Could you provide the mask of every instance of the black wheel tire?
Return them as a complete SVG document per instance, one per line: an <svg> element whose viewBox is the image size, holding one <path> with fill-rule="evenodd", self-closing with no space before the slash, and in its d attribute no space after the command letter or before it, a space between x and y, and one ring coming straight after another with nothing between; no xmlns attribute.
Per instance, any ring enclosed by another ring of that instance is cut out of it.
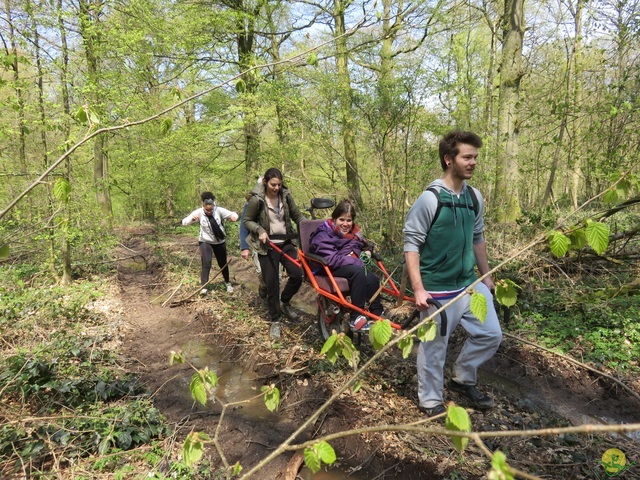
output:
<svg viewBox="0 0 640 480"><path fill-rule="evenodd" d="M317 301L317 313L316 318L320 334L325 341L331 336L334 330L339 333L344 332L348 334L350 333L350 329L345 329L343 320L344 316L344 313L341 308L339 313L335 315L334 319L329 323L327 323L325 313L329 306L329 301L324 297L320 295Z"/></svg>

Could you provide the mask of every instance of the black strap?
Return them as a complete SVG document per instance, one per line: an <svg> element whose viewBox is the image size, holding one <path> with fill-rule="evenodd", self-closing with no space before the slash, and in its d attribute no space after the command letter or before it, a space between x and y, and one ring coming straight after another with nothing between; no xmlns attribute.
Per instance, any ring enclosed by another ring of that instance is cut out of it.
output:
<svg viewBox="0 0 640 480"><path fill-rule="evenodd" d="M225 235L220 226L217 222L212 212L212 215L207 215L205 211L205 214L208 219L215 237L219 240L223 240L225 239Z"/></svg>
<svg viewBox="0 0 640 480"><path fill-rule="evenodd" d="M433 187L428 187L427 190L433 193L436 197L438 204L432 221L432 225L435 223L439 215L443 205L445 205L440 199L440 191ZM471 198L474 212L477 218L479 214L479 202L476 194L474 190L471 186L467 186L467 189Z"/></svg>

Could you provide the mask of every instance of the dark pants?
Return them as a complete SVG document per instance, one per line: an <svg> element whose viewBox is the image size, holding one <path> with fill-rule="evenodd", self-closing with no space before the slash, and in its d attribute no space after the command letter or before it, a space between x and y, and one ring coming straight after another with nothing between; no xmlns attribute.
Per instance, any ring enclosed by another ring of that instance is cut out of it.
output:
<svg viewBox="0 0 640 480"><path fill-rule="evenodd" d="M303 272L301 268L288 259L282 254L274 249L269 248L266 255L259 255L259 259L262 275L267 288L268 316L270 321L278 321L280 316L280 306L279 302L288 303L299 289L302 283L303 277ZM284 253L297 260L297 249L291 242L287 242L280 247ZM279 269L280 262L283 265L288 275L288 280L281 294L279 292L280 288Z"/></svg>
<svg viewBox="0 0 640 480"><path fill-rule="evenodd" d="M350 290L351 304L363 309L365 305L378 290L380 283L378 278L374 273L370 272L365 273L364 267L354 265L348 265L332 270L333 276L346 278L348 282ZM373 314L380 315L383 311L383 307L378 296L370 302L369 309ZM351 320L354 320L361 314L352 310L350 314Z"/></svg>
<svg viewBox="0 0 640 480"><path fill-rule="evenodd" d="M226 243L215 244L215 245L204 242L200 242L199 244L202 262L201 277L201 285L205 285L209 280L210 271L212 266L212 259L214 254L218 265L222 270L223 277L226 283L230 283L230 278L229 269L227 263L227 256Z"/></svg>

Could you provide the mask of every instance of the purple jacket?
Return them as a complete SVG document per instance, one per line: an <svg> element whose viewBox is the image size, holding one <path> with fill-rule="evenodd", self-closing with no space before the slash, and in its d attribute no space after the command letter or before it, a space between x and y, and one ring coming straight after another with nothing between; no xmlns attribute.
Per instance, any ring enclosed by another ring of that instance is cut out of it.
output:
<svg viewBox="0 0 640 480"><path fill-rule="evenodd" d="M353 265L364 266L363 262L358 258L361 252L364 248L363 237L359 232L357 238L344 238L333 230L326 220L310 235L310 253L318 255L325 258L330 269L335 269L349 265ZM356 257L348 255L352 252Z"/></svg>

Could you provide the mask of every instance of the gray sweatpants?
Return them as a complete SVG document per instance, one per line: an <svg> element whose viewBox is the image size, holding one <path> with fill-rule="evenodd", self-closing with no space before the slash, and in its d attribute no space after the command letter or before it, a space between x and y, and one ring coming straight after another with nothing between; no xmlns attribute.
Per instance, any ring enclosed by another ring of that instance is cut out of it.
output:
<svg viewBox="0 0 640 480"><path fill-rule="evenodd" d="M417 367L419 404L426 408L431 408L444 403L443 394L444 370L448 341L455 328L460 324L468 332L469 336L454 364L452 379L457 383L475 385L477 380L477 371L479 367L493 356L500 344L502 337L501 327L493 303L493 298L487 286L483 283L478 283L473 287L487 298L487 316L483 325L470 311L470 295L466 295L450 306L446 310L448 324L446 336L440 336L439 321L437 336L433 341L421 342L418 348ZM428 316L429 310L421 313L421 318Z"/></svg>

